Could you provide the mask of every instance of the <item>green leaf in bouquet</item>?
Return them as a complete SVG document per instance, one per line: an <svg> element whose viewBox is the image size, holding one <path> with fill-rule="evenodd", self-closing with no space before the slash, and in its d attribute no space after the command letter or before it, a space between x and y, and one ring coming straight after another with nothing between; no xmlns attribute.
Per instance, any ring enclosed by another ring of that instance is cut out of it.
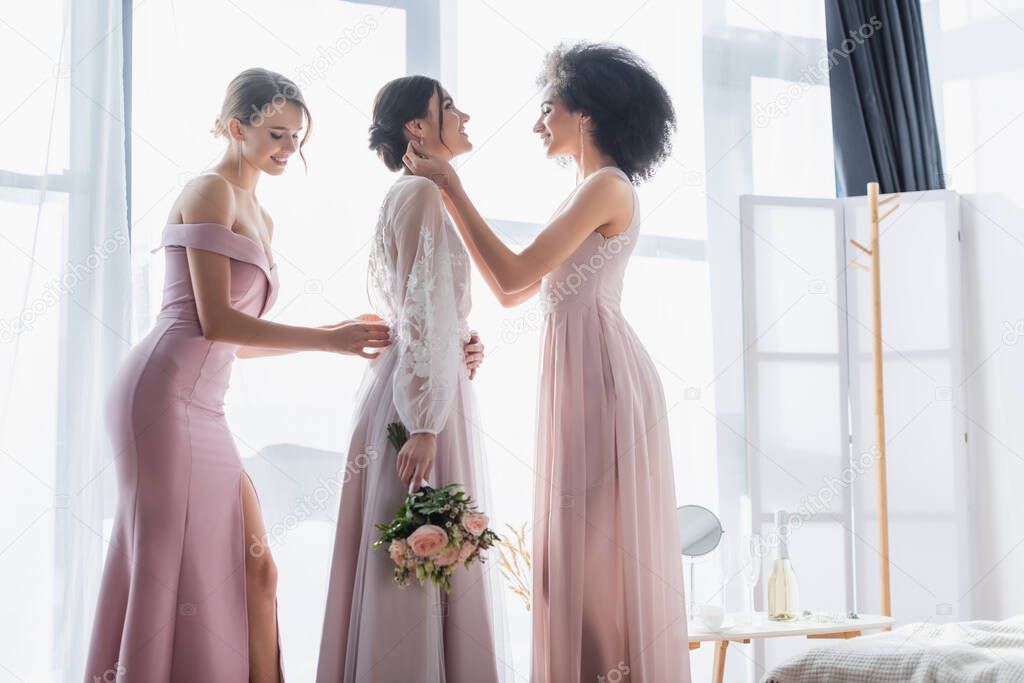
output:
<svg viewBox="0 0 1024 683"><path fill-rule="evenodd" d="M387 432L388 440L392 445L396 451L400 451L409 437L408 432L404 425L400 422L394 422L387 425Z"/></svg>

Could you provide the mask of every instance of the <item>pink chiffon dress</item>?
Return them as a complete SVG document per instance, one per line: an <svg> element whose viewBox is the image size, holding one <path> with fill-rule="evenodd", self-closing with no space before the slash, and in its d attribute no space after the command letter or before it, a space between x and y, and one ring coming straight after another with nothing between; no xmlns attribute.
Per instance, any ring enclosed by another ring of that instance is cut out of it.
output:
<svg viewBox="0 0 1024 683"><path fill-rule="evenodd" d="M497 561L458 568L452 577L450 593L415 580L405 589L394 583L392 561L385 550L371 548L379 533L374 525L390 521L407 493L396 472L396 450L387 443L386 425L400 420L411 434L425 432L437 434L437 454L428 483L436 487L458 482L484 512L488 510L487 483L476 409L461 349L469 339L470 263L442 202L439 189L429 179L402 175L394 182L382 205L371 249L369 287L375 309L391 327L393 343L368 365L359 394L342 490L316 683L489 683L506 679L507 648Z"/></svg>
<svg viewBox="0 0 1024 683"><path fill-rule="evenodd" d="M625 270L639 237L639 203L634 189L633 219L625 231L610 238L592 232L565 262L543 278L540 296L545 312L542 335L533 531L533 683L624 680L657 683L688 683L690 672L679 535L676 522L673 468L663 388L653 362L619 309ZM617 167L605 167L597 173L615 173L628 183L628 177Z"/></svg>
<svg viewBox="0 0 1024 683"><path fill-rule="evenodd" d="M166 266L162 306L153 329L131 351L109 387L106 404L107 426L116 459L118 499L93 627L84 681L216 683L247 683L249 676L248 635L241 483L246 473L225 418L223 402L237 345L204 339L200 326L186 253L186 246L230 257L231 303L238 311L261 317L273 305L278 289L277 274L262 246L220 224L172 224L165 227L162 240Z"/></svg>

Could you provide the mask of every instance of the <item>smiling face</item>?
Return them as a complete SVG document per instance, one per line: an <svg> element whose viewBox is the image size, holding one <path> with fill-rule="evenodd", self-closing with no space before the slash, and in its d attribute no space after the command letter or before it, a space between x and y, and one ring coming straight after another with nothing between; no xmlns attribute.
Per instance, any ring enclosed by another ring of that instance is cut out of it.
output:
<svg viewBox="0 0 1024 683"><path fill-rule="evenodd" d="M449 160L472 150L473 146L465 129L465 125L470 120L470 116L456 107L451 96L446 90L442 89L439 97L437 91L432 95L429 102L426 118L416 119L406 124L406 130L411 139L423 140L423 146L428 154ZM437 122L440 116L440 126Z"/></svg>
<svg viewBox="0 0 1024 683"><path fill-rule="evenodd" d="M571 112L557 96L550 85L544 88L541 98L541 113L533 128L533 132L539 135L548 158L572 155L579 152L581 114L577 112Z"/></svg>
<svg viewBox="0 0 1024 683"><path fill-rule="evenodd" d="M288 101L279 107L266 107L258 125L241 124L236 118L231 121L231 135L237 145L240 140L243 157L248 164L270 175L282 175L291 156L299 149L305 118L303 110L294 102Z"/></svg>

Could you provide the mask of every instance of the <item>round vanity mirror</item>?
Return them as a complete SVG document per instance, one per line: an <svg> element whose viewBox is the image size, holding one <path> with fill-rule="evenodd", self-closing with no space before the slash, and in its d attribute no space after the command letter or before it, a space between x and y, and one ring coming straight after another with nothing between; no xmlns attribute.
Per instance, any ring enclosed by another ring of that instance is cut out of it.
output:
<svg viewBox="0 0 1024 683"><path fill-rule="evenodd" d="M720 520L714 512L702 506L696 505L683 505L677 509L677 520L682 550L682 554L692 558L705 555L713 551L719 544L724 533Z"/></svg>

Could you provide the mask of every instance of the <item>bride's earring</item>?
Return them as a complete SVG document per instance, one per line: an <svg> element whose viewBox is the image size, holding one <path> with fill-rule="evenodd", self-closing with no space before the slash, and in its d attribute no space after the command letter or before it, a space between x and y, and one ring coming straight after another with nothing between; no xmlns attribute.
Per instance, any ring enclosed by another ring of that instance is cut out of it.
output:
<svg viewBox="0 0 1024 683"><path fill-rule="evenodd" d="M237 169L236 174L239 179L241 174L242 154L242 149L241 140L238 140L237 163Z"/></svg>
<svg viewBox="0 0 1024 683"><path fill-rule="evenodd" d="M582 181L584 170L584 150L583 137L582 116L579 120L579 165L578 174L580 181Z"/></svg>

